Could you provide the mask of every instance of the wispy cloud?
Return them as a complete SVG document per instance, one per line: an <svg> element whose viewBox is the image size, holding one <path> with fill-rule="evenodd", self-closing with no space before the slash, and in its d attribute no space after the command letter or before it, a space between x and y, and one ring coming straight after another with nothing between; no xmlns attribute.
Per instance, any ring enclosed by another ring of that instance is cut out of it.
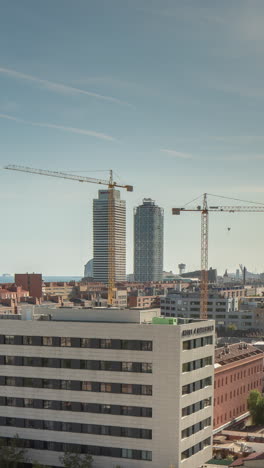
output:
<svg viewBox="0 0 264 468"><path fill-rule="evenodd" d="M44 79L39 78L35 76L23 73L12 69L0 67L0 74L19 80L34 83L50 91L55 92L62 94L79 95L84 95L102 100L111 102L117 104L133 107L132 105L124 101L118 99L114 97L103 95L89 91L79 88L60 83L58 83Z"/></svg>
<svg viewBox="0 0 264 468"><path fill-rule="evenodd" d="M160 150L163 154L164 153L171 157L185 159L191 159L192 157L192 155L188 153L176 151L171 149L162 149Z"/></svg>
<svg viewBox="0 0 264 468"><path fill-rule="evenodd" d="M91 130L82 129L74 127L70 127L54 124L45 123L39 122L35 122L22 119L6 114L0 113L0 118L16 122L22 124L38 127L54 129L77 134L93 137L103 140L111 141L114 142L118 141L117 139L109 135Z"/></svg>

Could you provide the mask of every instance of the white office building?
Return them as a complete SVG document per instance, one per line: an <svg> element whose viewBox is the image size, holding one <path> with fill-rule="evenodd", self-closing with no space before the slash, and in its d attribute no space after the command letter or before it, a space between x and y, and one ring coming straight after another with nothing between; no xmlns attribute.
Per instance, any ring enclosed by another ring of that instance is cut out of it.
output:
<svg viewBox="0 0 264 468"><path fill-rule="evenodd" d="M61 467L59 459L64 450L77 448L83 453L89 453L94 457L93 468L116 468L117 464L124 468L198 468L212 457L212 410L214 363L214 321L161 319L158 309L147 310L93 309L72 310L62 309L49 310L49 316L42 316L42 320L2 320L0 340L0 437L8 441L18 434L29 458L51 467Z"/></svg>
<svg viewBox="0 0 264 468"><path fill-rule="evenodd" d="M200 316L200 296L199 292L191 293L181 293L173 292L161 298L161 315L165 317L180 317L198 319ZM215 293L211 294L209 292L207 307L208 315L208 319L214 319L217 327L226 327L235 321L235 323L242 325L242 316L239 312L239 298L237 297L229 298L231 297L223 297L219 294Z"/></svg>
<svg viewBox="0 0 264 468"><path fill-rule="evenodd" d="M109 242L109 190L99 190L98 194L98 199L93 199L93 276L95 281L107 283L108 279ZM113 190L113 218L115 234L114 242L115 254L115 281L126 281L126 205L125 201L120 199L120 191L116 190Z"/></svg>

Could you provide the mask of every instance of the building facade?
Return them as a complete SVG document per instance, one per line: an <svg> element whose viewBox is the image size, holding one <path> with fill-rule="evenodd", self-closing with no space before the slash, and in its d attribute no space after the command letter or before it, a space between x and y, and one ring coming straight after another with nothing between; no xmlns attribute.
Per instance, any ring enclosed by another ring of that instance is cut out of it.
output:
<svg viewBox="0 0 264 468"><path fill-rule="evenodd" d="M93 276L95 281L107 283L108 279L109 240L109 190L100 190L98 198L93 200ZM120 191L116 190L113 190L113 214L115 237L114 241L115 251L115 281L126 281L126 205L125 201L120 199Z"/></svg>
<svg viewBox="0 0 264 468"><path fill-rule="evenodd" d="M247 403L247 399L251 390L263 391L263 364L264 352L248 343L236 343L216 349L215 356L214 402L214 429L220 430L227 426L233 421L243 416L248 414Z"/></svg>
<svg viewBox="0 0 264 468"><path fill-rule="evenodd" d="M42 297L42 274L32 273L25 273L23 274L15 274L15 283L17 286L21 286L24 290L29 291L29 295L32 297L39 299Z"/></svg>
<svg viewBox="0 0 264 468"><path fill-rule="evenodd" d="M0 347L0 437L8 440L18 434L31 460L54 467L61 466L59 459L65 449L78 446L81 453L91 453L94 459L93 468L115 468L118 464L124 468L195 468L212 458L212 440L214 352L214 321L199 321L160 319L157 309L148 311L108 309L83 310L73 315L71 311L55 309L50 316L51 320L23 320L17 321L3 320L1 324Z"/></svg>
<svg viewBox="0 0 264 468"><path fill-rule="evenodd" d="M247 329L251 327L253 322L248 314L239 310L239 297L222 297L219 293L211 294L209 293L207 306L208 318L215 320L217 328L222 327L226 328L231 325L234 325L236 329ZM200 315L200 296L199 292L191 293L173 293L173 292L165 296L161 297L161 315L167 317L184 317L197 319Z"/></svg>
<svg viewBox="0 0 264 468"><path fill-rule="evenodd" d="M153 200L149 199L143 199L143 204L134 209L134 280L139 282L158 281L162 280L163 264L163 248L164 214L163 209L157 206Z"/></svg>

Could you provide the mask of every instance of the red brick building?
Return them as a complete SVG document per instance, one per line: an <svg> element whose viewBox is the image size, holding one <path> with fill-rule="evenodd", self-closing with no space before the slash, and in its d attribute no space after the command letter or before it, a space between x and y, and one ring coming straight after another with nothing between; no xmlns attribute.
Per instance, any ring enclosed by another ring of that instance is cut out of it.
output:
<svg viewBox="0 0 264 468"><path fill-rule="evenodd" d="M21 298L24 298L29 296L29 291L25 290L20 286L18 286L15 284L0 284L0 303L3 301L9 300L13 300L17 303L21 301Z"/></svg>
<svg viewBox="0 0 264 468"><path fill-rule="evenodd" d="M42 296L42 274L30 273L26 273L24 274L15 274L15 284L18 286L22 286L23 290L28 290L31 297L37 298L41 298Z"/></svg>
<svg viewBox="0 0 264 468"><path fill-rule="evenodd" d="M214 420L213 424L215 429L226 426L232 421L247 413L247 399L250 391L254 389L262 391L263 387L263 363L264 353L260 350L252 345L247 343L236 343L216 349L215 354L214 403Z"/></svg>

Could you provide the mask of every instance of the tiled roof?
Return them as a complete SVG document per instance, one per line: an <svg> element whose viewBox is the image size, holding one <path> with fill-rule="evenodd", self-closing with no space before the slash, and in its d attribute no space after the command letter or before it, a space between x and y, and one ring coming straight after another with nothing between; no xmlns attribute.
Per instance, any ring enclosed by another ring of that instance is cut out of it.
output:
<svg viewBox="0 0 264 468"><path fill-rule="evenodd" d="M215 363L222 365L248 358L255 355L264 355L263 351L248 343L240 342L242 343L237 343L224 346L220 348L216 348L215 353Z"/></svg>

